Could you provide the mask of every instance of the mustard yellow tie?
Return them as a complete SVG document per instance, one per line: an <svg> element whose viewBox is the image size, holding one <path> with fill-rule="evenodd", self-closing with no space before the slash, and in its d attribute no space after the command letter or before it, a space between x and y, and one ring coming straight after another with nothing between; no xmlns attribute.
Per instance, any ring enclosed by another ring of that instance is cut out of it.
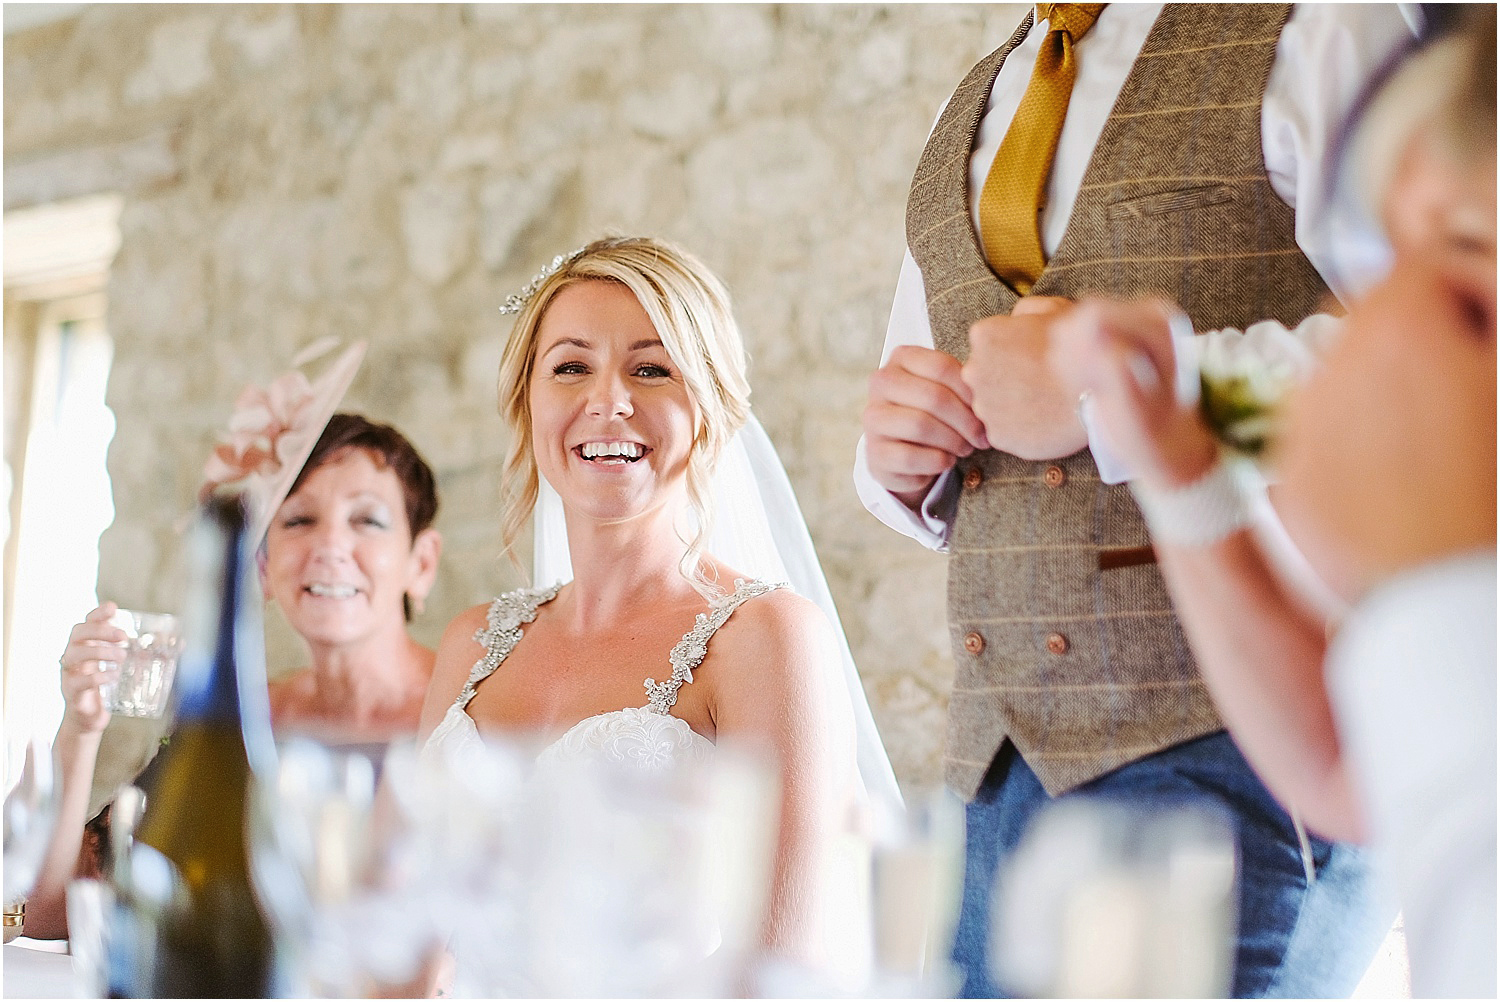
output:
<svg viewBox="0 0 1500 1002"><path fill-rule="evenodd" d="M1046 264L1040 237L1039 214L1045 203L1046 186L1076 76L1073 46L1091 28L1105 4L1054 3L1036 5L1037 18L1048 22L1048 31L1037 56L1030 82L987 176L980 198L980 230L986 256L997 274L1021 295L1027 294Z"/></svg>

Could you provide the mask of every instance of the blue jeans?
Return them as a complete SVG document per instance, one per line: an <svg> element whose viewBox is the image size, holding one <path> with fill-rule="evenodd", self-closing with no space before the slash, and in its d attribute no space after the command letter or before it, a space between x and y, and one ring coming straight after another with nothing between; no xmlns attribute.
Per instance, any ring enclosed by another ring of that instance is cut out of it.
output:
<svg viewBox="0 0 1500 1002"><path fill-rule="evenodd" d="M1395 902L1373 879L1365 854L1357 848L1310 836L1317 879L1308 885L1299 841L1291 819L1263 786L1225 731L1170 748L1121 768L1064 795L1179 804L1196 798L1226 807L1234 821L1240 854L1238 937L1232 995L1236 997L1347 997L1362 977L1395 916ZM1004 997L991 978L988 961L990 891L1001 859L1014 850L1035 813L1051 800L1034 774L1008 742L1001 749L974 801L967 806L967 855L962 907L953 956L964 974L963 998Z"/></svg>

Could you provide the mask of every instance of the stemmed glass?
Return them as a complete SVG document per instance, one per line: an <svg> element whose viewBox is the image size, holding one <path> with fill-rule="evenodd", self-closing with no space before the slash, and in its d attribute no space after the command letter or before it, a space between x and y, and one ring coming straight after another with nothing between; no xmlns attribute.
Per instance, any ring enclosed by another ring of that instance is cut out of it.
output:
<svg viewBox="0 0 1500 1002"><path fill-rule="evenodd" d="M252 868L258 893L278 932L292 993L348 998L373 992L413 991L458 928L494 917L476 912L497 898L497 861L507 859L499 833L507 817L504 791L515 788L511 757L488 745L454 763L439 756L420 756L410 743L393 744L384 757L379 789L374 765L363 753L327 747L304 738L281 744L276 770L256 787L250 821Z"/></svg>
<svg viewBox="0 0 1500 1002"><path fill-rule="evenodd" d="M352 934L350 909L367 898L377 840L374 826L375 770L370 760L360 752L332 749L307 739L293 739L280 745L276 770L259 780L251 799L249 842L253 877L259 898L276 928L284 967L292 983L284 987L298 994L345 996L359 993L370 975L360 943ZM399 967L400 958L387 955Z"/></svg>
<svg viewBox="0 0 1500 1002"><path fill-rule="evenodd" d="M12 913L18 914L25 895L31 890L40 872L54 823L57 806L51 750L47 742L33 737L26 745L20 774L5 796L3 810L3 889L6 918L6 939L11 938L12 930L19 931L19 922L12 926Z"/></svg>
<svg viewBox="0 0 1500 1002"><path fill-rule="evenodd" d="M538 766L533 742L485 740L450 749L393 745L384 758L378 790L368 760L305 741L284 743L276 771L257 789L251 819L252 864L258 892L290 954L291 993L345 996L397 990L425 992L435 958L445 949L454 958L450 994L462 997L737 995L749 960L758 946L775 847L777 782L761 759L722 746L706 760L647 769L593 757Z"/></svg>
<svg viewBox="0 0 1500 1002"><path fill-rule="evenodd" d="M761 759L721 744L712 756L656 770L594 758L557 764L538 777L529 806L528 927L532 985L543 996L722 997L736 994L758 942L769 890L777 820L775 773Z"/></svg>
<svg viewBox="0 0 1500 1002"><path fill-rule="evenodd" d="M455 956L451 993L464 998L527 995L522 944L524 886L527 878L522 840L525 830L525 799L535 756L531 742L491 738L457 748L432 746L419 753L409 746L393 749L386 762L382 792L388 796L390 835L381 865L407 887L406 922L407 934L423 941L429 950L439 943Z"/></svg>
<svg viewBox="0 0 1500 1002"><path fill-rule="evenodd" d="M903 816L884 819L884 829L876 833L872 863L872 884L875 972L869 991L876 996L948 997L959 987L957 975L949 959L962 895L965 843L963 804L948 790L940 788L904 791L906 810Z"/></svg>
<svg viewBox="0 0 1500 1002"><path fill-rule="evenodd" d="M996 880L991 913L991 954L995 977L1006 989L1034 997L1224 997L1231 983L1236 907L1237 848L1232 823L1223 809L1205 804L1142 804L1099 799L1061 800L1040 811Z"/></svg>

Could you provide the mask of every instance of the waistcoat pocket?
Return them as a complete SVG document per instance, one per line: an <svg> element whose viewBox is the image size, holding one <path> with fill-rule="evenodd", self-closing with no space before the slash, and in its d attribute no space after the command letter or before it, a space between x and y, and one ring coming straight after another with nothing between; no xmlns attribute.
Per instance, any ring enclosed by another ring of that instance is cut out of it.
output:
<svg viewBox="0 0 1500 1002"><path fill-rule="evenodd" d="M1213 184L1173 189L1113 200L1108 203L1106 214L1110 220L1142 218L1226 203L1235 200L1235 190L1228 184Z"/></svg>

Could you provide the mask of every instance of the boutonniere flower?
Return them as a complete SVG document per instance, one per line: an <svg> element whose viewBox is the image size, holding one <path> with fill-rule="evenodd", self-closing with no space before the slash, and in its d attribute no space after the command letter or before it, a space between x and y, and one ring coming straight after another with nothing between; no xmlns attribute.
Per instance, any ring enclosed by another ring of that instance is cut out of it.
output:
<svg viewBox="0 0 1500 1002"><path fill-rule="evenodd" d="M1295 375L1283 365L1261 367L1226 364L1224 360L1205 357L1201 376L1202 382L1200 404L1203 417L1217 438L1230 450L1255 459L1262 456L1273 439L1277 417L1286 394L1295 381Z"/></svg>
<svg viewBox="0 0 1500 1002"><path fill-rule="evenodd" d="M1294 334L1273 323L1254 324L1242 334L1211 334L1200 339L1198 361L1201 389L1199 405L1205 421L1226 449L1254 460L1264 459L1277 437L1285 403L1292 391L1306 379L1316 364L1317 346L1337 331L1337 321L1327 317L1327 325L1316 323Z"/></svg>

